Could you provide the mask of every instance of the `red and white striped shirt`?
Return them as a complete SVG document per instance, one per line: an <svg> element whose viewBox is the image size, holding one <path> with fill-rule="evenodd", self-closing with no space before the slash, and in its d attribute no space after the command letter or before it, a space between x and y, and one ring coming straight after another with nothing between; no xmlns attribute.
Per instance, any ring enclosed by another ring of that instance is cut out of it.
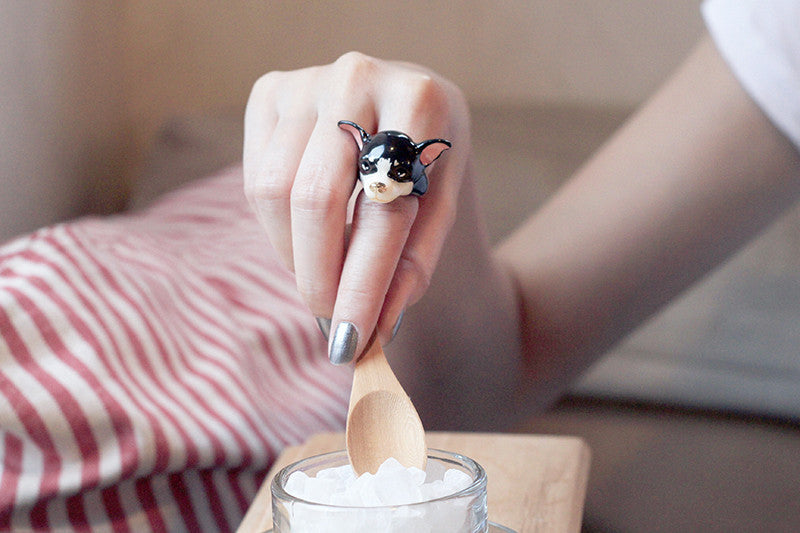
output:
<svg viewBox="0 0 800 533"><path fill-rule="evenodd" d="M241 170L238 166L171 194L144 211L108 218L88 218L40 230L0 247L0 530L73 531L226 531L236 529L273 459L284 446L301 442L312 433L343 428L351 377L349 369L330 365L325 354L325 343L311 315L296 293L293 277L281 266L243 196Z"/></svg>

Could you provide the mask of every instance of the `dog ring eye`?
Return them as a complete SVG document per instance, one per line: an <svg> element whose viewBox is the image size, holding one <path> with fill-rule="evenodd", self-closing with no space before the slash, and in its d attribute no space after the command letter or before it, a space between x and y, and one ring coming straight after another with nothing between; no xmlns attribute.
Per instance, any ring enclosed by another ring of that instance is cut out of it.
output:
<svg viewBox="0 0 800 533"><path fill-rule="evenodd" d="M361 161L360 165L360 169L365 172L369 171L371 168L371 164L367 161Z"/></svg>

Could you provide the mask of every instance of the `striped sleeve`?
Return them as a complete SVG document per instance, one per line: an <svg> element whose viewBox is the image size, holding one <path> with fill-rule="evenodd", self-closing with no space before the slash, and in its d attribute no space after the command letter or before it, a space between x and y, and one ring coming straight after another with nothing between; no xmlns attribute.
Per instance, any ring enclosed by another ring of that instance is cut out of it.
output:
<svg viewBox="0 0 800 533"><path fill-rule="evenodd" d="M78 531L234 531L272 461L284 446L302 441L315 432L342 429L350 380L349 370L328 364L323 340L312 317L295 292L293 280L270 249L242 194L241 168L236 167L171 194L146 211L109 218L89 218L44 229L0 247L0 530Z"/></svg>

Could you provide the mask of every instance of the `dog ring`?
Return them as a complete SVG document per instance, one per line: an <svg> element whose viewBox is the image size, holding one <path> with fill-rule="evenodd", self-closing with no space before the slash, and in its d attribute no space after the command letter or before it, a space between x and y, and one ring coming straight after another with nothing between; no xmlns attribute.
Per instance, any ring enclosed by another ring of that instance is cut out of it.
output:
<svg viewBox="0 0 800 533"><path fill-rule="evenodd" d="M444 139L431 139L415 144L408 135L398 131L383 131L371 136L360 126L354 122L342 120L337 124L352 134L360 150L358 162L358 177L363 185L366 196L371 200L383 203L390 202L398 197L411 194L419 196L427 192L428 180L425 171L444 151L451 147L451 142Z"/></svg>

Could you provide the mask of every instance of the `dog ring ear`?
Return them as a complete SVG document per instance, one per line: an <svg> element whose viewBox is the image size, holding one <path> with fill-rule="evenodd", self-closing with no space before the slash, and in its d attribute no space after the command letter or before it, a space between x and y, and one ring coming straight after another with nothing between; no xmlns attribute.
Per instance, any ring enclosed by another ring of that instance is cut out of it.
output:
<svg viewBox="0 0 800 533"><path fill-rule="evenodd" d="M443 139L429 139L416 145L416 150L421 163L427 167L437 159L445 150L449 149L452 145L450 141Z"/></svg>
<svg viewBox="0 0 800 533"><path fill-rule="evenodd" d="M359 150L372 139L371 137L361 126L354 122L345 120L340 120L338 123L339 127L350 132L353 136L358 146Z"/></svg>

